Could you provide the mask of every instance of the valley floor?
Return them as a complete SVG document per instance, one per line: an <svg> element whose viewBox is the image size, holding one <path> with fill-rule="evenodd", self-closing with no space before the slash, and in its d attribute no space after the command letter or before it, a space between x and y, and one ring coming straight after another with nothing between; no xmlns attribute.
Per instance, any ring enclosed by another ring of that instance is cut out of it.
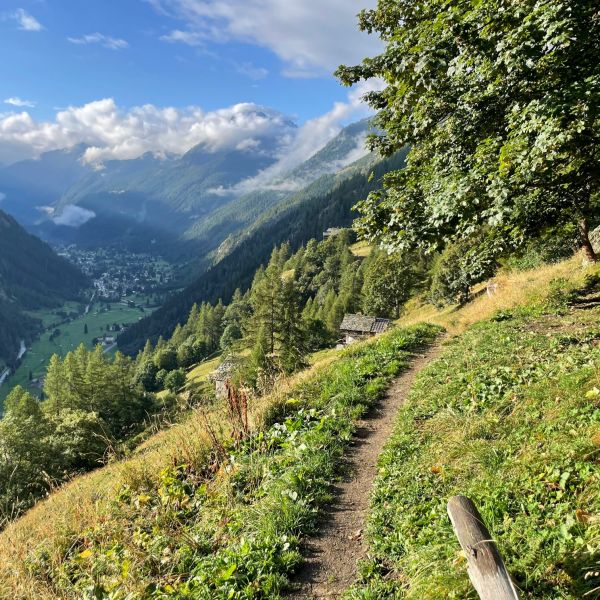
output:
<svg viewBox="0 0 600 600"><path fill-rule="evenodd" d="M135 295L129 298L134 305L128 305L125 300L106 304L95 302L88 304L84 310L76 301L67 303L59 309L48 309L28 313L29 315L42 321L45 330L23 353L23 346L20 351L21 361L18 368L2 382L0 368L0 414L3 401L14 386L19 385L33 392L41 390L40 380L45 374L48 363L52 355L56 354L63 357L82 343L91 350L94 346L94 341L105 336L117 338L118 332L107 331L115 325L132 324L156 310L157 306L147 306L146 303L150 296ZM116 348L116 344L108 344L105 350L110 351Z"/></svg>

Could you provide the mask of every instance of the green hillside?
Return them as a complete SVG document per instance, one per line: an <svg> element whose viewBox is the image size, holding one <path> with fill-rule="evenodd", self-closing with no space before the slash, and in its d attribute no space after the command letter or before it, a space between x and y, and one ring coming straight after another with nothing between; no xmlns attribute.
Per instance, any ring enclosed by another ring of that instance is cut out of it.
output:
<svg viewBox="0 0 600 600"><path fill-rule="evenodd" d="M525 597L553 599L595 597L598 587L600 484L597 460L600 413L599 307L589 307L589 298L599 298L598 275L592 275L578 291L565 280L556 280L545 303L517 307L500 312L447 343L441 356L418 376L404 408L399 413L396 428L380 460L368 522L369 559L361 568L360 582L349 594L348 598L427 598L472 597L471 587L454 533L446 516L446 500L457 493L471 497L491 529L510 572Z"/></svg>
<svg viewBox="0 0 600 600"><path fill-rule="evenodd" d="M480 506L513 575L527 598L578 598L598 585L594 574L598 469L595 462L597 406L598 279L597 270L575 268L574 261L507 276L496 297L478 296L463 308L432 314L452 332L439 357L419 374L380 462L367 533L371 559L362 568L350 598L468 597L471 593L458 546L445 515L445 498L457 492L470 494ZM74 481L0 534L0 580L11 597L80 597L88 589L99 595L153 597L278 598L301 567L304 549L332 498L332 483L342 476L340 456L356 450L349 444L358 418L382 398L392 378L409 366L414 352L433 342L441 327L420 325L397 329L372 342L324 355L316 365L277 386L272 393L248 404L248 420L218 404L193 411L182 423L148 440L131 458ZM419 308L402 317L416 319Z"/></svg>
<svg viewBox="0 0 600 600"><path fill-rule="evenodd" d="M77 298L89 284L87 278L68 262L55 254L49 246L27 232L11 217L0 210L0 360L12 365L16 358L19 350L20 340L30 341L40 327L40 323L23 313L24 309L35 309L57 306L67 300Z"/></svg>

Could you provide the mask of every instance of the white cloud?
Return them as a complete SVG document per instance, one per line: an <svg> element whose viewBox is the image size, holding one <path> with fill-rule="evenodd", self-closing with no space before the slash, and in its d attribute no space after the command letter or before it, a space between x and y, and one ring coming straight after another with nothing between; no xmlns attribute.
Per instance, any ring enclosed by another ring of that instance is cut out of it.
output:
<svg viewBox="0 0 600 600"><path fill-rule="evenodd" d="M289 171L312 155L336 135L344 124L366 116L370 111L362 101L363 94L381 84L367 81L351 89L346 102L337 102L328 113L308 121L298 128L289 117L275 110L251 103L240 103L227 108L207 112L196 106L181 108L167 107L163 108L148 104L126 110L118 107L113 99L103 99L80 106L74 106L58 111L52 121L37 121L26 111L0 114L0 163L9 163L38 156L47 151L73 147L79 143L87 146L83 159L86 163L98 166L110 159L134 159L149 151L157 155L180 155L201 143L207 152L236 149L249 152L256 151L261 139L269 138L277 141L272 150L277 162L257 177L242 183L239 192L270 183ZM348 161L359 153L358 148Z"/></svg>
<svg viewBox="0 0 600 600"><path fill-rule="evenodd" d="M27 107L32 108L36 106L36 102L29 100L25 100L18 97L11 97L4 100L4 103L10 105L17 107Z"/></svg>
<svg viewBox="0 0 600 600"><path fill-rule="evenodd" d="M115 38L96 32L97 33L87 34L80 37L67 37L68 41L74 44L82 45L95 44L99 44L104 47L113 50L120 50L128 47L129 45L127 41L119 38Z"/></svg>
<svg viewBox="0 0 600 600"><path fill-rule="evenodd" d="M112 99L104 99L76 107L70 107L57 113L53 121L35 121L27 111L0 116L0 162L10 162L39 155L46 151L70 147L81 143L88 146L84 156L86 162L96 164L112 159L134 159L149 151L158 154L181 154L199 144L203 144L208 152L234 148L240 144L249 144L248 140L268 136L283 139L292 134L295 128L288 117L274 110L249 103L237 104L231 107L208 112L194 106L183 109L157 107L150 104L126 110L120 109Z"/></svg>
<svg viewBox="0 0 600 600"><path fill-rule="evenodd" d="M79 227L95 217L96 215L93 211L74 205L67 205L59 215L53 217L52 220L55 224L71 227Z"/></svg>
<svg viewBox="0 0 600 600"><path fill-rule="evenodd" d="M44 29L43 25L29 13L23 9L20 8L4 17L16 21L20 30L32 32L38 32Z"/></svg>
<svg viewBox="0 0 600 600"><path fill-rule="evenodd" d="M4 193L0 192L0 202L2 202L6 197L6 195Z"/></svg>
<svg viewBox="0 0 600 600"><path fill-rule="evenodd" d="M260 172L257 176L245 180L231 188L216 188L213 192L221 195L247 193L257 189L272 189L284 191L291 191L304 187L307 181L294 181L283 177L322 148L338 134L345 123L358 120L372 114L371 109L361 100L365 94L373 90L382 89L383 82L376 80L366 82L362 82L349 91L347 102L336 102L328 113L308 121L296 131L294 135L289 137L286 144L282 146L278 160L274 164ZM330 165L328 171L332 172L350 164L368 153L363 140L358 140L357 144L344 159Z"/></svg>
<svg viewBox="0 0 600 600"><path fill-rule="evenodd" d="M236 40L269 48L287 64L282 74L292 77L308 77L331 72L341 63L356 63L366 56L378 53L381 49L381 42L374 36L369 36L358 31L356 14L362 9L376 6L376 0L260 0L148 0L157 10L186 22L186 39L223 41ZM189 44L183 36L179 40L173 31L168 41L180 41Z"/></svg>
<svg viewBox="0 0 600 600"><path fill-rule="evenodd" d="M190 46L198 46L203 45L205 38L200 33L191 31L186 31L175 29L168 34L160 37L161 40L172 43L183 43Z"/></svg>

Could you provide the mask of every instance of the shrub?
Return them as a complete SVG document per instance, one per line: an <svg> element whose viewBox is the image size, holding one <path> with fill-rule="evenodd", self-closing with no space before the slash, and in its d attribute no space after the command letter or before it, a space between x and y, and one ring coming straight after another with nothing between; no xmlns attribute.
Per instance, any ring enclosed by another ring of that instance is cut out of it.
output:
<svg viewBox="0 0 600 600"><path fill-rule="evenodd" d="M434 263L431 274L430 300L434 305L439 307L449 304L464 304L469 300L471 287L491 276L497 267L497 256L502 250L495 240L488 240L481 235L461 242L448 245Z"/></svg>
<svg viewBox="0 0 600 600"><path fill-rule="evenodd" d="M168 373L164 379L164 384L165 388L172 392L176 392L183 387L186 381L186 377L185 373L182 369L178 369Z"/></svg>
<svg viewBox="0 0 600 600"><path fill-rule="evenodd" d="M154 359L155 363L159 370L163 369L167 371L171 371L177 368L177 353L175 349L171 347L167 347L157 352Z"/></svg>

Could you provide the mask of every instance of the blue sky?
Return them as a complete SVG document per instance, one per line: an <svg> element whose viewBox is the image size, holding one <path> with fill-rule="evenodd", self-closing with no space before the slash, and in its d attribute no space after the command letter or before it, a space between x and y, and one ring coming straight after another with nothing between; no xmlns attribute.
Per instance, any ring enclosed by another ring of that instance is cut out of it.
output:
<svg viewBox="0 0 600 600"><path fill-rule="evenodd" d="M149 104L155 109L153 120L167 118L155 112L172 106L190 128L190 107L194 107L194 115L214 113L242 103L265 106L293 118L299 123L327 118L331 130L362 115L355 93L349 100L347 89L342 88L330 73L341 62L352 63L380 48L377 41L357 31L355 14L375 0L2 0L0 15L0 162L77 142L110 144L96 132L101 127L91 108L78 112L76 127L69 113L57 127L57 114L110 99L111 107L101 106L104 121L112 121L114 126L131 119L130 111ZM96 133L83 132L89 121ZM132 157L122 150L123 158Z"/></svg>

